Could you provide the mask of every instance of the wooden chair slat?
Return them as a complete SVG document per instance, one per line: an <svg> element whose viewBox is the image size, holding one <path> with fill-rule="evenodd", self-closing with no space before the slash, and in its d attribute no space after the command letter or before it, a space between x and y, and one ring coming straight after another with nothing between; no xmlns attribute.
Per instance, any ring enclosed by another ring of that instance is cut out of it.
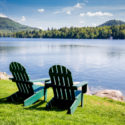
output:
<svg viewBox="0 0 125 125"><path fill-rule="evenodd" d="M66 86L70 87L72 84L73 83L69 83L68 78L69 77L70 77L71 72L66 70L69 70L64 67L62 67L64 74L68 74L69 75L64 75L64 81ZM66 92L67 95L67 99L69 100L72 100L71 90L67 88L66 90L67 94Z"/></svg>
<svg viewBox="0 0 125 125"><path fill-rule="evenodd" d="M56 88L53 88L54 96L56 99L58 97L58 93L56 92ZM54 85L55 81L56 82L54 77L53 76L53 75L50 76L52 84ZM52 73L53 72L53 68L49 70L51 71L50 72Z"/></svg>
<svg viewBox="0 0 125 125"><path fill-rule="evenodd" d="M66 99L67 96L66 95L65 88L62 87L61 90L61 99L62 99L66 100L67 98ZM61 86L65 86L65 84L63 80L63 79L64 78L59 75L58 78ZM58 65L57 64L58 74L61 74L63 73L62 68Z"/></svg>

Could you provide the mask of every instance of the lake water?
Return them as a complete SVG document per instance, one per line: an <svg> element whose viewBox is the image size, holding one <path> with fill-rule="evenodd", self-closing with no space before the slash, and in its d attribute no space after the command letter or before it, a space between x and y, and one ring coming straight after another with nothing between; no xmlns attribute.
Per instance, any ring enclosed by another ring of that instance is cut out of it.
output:
<svg viewBox="0 0 125 125"><path fill-rule="evenodd" d="M93 91L95 91L99 89L116 89L122 91L125 95L125 40L89 40L59 39L27 39L5 38L0 38L0 72L6 72L9 74L11 74L9 70L9 65L11 61L15 61L19 62L23 65L24 65L32 79L47 77L49 77L48 72L49 68L53 65L58 64L64 65L65 66L71 70L74 81L88 81L89 88Z"/></svg>

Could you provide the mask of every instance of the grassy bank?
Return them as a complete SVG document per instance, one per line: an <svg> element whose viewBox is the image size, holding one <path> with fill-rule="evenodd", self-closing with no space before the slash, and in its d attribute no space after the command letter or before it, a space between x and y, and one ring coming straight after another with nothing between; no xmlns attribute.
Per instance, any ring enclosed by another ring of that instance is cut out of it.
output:
<svg viewBox="0 0 125 125"><path fill-rule="evenodd" d="M92 96L85 95L84 106L84 108L78 107L73 115L70 115L66 114L67 110L62 111L55 109L54 109L50 111L46 111L45 108L46 102L43 102L43 98L32 106L24 108L22 104L7 103L5 98L13 93L17 90L16 85L10 81L0 80L0 125L77 125L125 125L125 103L111 100L109 99ZM48 97L47 102L51 99L52 95L52 91L50 88L48 91Z"/></svg>

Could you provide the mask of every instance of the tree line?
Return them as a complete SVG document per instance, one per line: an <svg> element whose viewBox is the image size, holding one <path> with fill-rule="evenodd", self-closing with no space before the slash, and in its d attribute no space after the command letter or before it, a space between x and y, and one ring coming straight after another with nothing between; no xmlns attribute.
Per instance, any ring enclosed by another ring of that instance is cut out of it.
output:
<svg viewBox="0 0 125 125"><path fill-rule="evenodd" d="M50 29L48 27L48 30L41 30L25 31L16 32L12 33L0 32L0 37L7 37L24 38L65 38L82 39L107 39L112 37L114 39L125 39L125 24L121 25L115 26L110 26L94 27L80 27L82 28L75 27L71 27L69 28L65 27L58 29L52 29L54 28Z"/></svg>

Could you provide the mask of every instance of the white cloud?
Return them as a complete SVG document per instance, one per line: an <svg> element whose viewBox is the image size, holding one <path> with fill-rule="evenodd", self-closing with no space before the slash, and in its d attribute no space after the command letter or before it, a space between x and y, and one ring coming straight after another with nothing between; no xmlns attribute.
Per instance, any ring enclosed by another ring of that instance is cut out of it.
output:
<svg viewBox="0 0 125 125"><path fill-rule="evenodd" d="M43 12L46 10L42 9L38 9L38 12L42 13Z"/></svg>
<svg viewBox="0 0 125 125"><path fill-rule="evenodd" d="M85 16L85 13L80 13L81 18L82 17Z"/></svg>
<svg viewBox="0 0 125 125"><path fill-rule="evenodd" d="M81 16L79 17L87 16L91 17L98 16L102 16L100 17L105 16L109 16L109 17L113 16L113 14L108 12L103 12L100 11L96 12L92 12L82 13L78 14Z"/></svg>
<svg viewBox="0 0 125 125"><path fill-rule="evenodd" d="M107 12L103 12L99 11L100 12L93 12L95 13L91 12L87 12L86 15L91 17L94 16L113 16L113 14Z"/></svg>
<svg viewBox="0 0 125 125"><path fill-rule="evenodd" d="M25 16L22 16L21 20L19 21L21 22L25 22L26 20Z"/></svg>
<svg viewBox="0 0 125 125"><path fill-rule="evenodd" d="M67 11L66 14L70 15L71 13L71 11Z"/></svg>
<svg viewBox="0 0 125 125"><path fill-rule="evenodd" d="M1 13L0 12L0 17L6 18L7 16Z"/></svg>
<svg viewBox="0 0 125 125"><path fill-rule="evenodd" d="M82 4L78 3L73 7L76 8L82 8Z"/></svg>
<svg viewBox="0 0 125 125"><path fill-rule="evenodd" d="M56 14L65 13L70 15L72 11L75 11L77 9L81 9L84 4L82 3L77 3L76 5L63 8L62 9L55 12L53 13Z"/></svg>

